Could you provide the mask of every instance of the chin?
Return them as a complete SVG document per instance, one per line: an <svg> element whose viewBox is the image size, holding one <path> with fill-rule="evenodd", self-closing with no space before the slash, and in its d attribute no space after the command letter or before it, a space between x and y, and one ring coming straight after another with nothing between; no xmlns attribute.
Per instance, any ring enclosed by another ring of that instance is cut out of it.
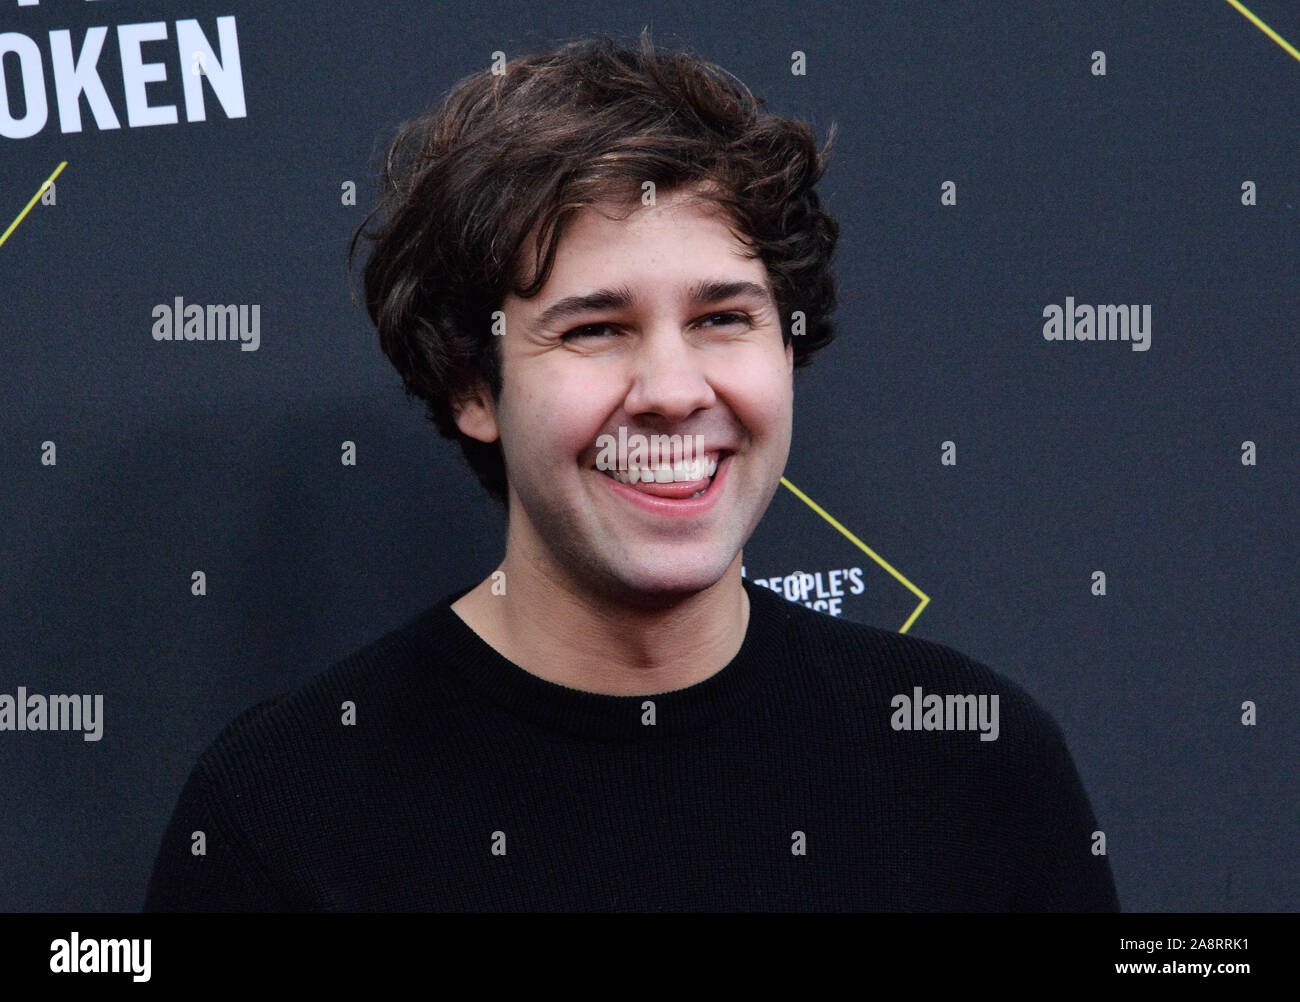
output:
<svg viewBox="0 0 1300 1002"><path fill-rule="evenodd" d="M655 600L676 601L707 589L721 580L734 560L734 555L690 560L689 564L675 565L661 556L657 561L652 558L636 566L624 566L612 572L618 588L630 597L640 597L653 605Z"/></svg>

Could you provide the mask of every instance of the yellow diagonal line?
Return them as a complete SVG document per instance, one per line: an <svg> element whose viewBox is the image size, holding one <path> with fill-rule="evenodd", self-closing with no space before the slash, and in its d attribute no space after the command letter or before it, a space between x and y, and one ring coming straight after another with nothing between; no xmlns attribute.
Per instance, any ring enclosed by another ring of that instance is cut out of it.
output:
<svg viewBox="0 0 1300 1002"><path fill-rule="evenodd" d="M790 481L783 476L780 482L838 531L921 600L919 604L898 632L905 634L931 599L921 591L891 565L852 533Z"/></svg>
<svg viewBox="0 0 1300 1002"><path fill-rule="evenodd" d="M43 193L50 187L54 180L67 165L66 161L60 163L56 169L38 190L18 216L0 236L0 246L2 246L11 234L31 210Z"/></svg>
<svg viewBox="0 0 1300 1002"><path fill-rule="evenodd" d="M1269 37L1296 59L1300 62L1300 53L1286 41L1237 0L1226 0Z"/></svg>

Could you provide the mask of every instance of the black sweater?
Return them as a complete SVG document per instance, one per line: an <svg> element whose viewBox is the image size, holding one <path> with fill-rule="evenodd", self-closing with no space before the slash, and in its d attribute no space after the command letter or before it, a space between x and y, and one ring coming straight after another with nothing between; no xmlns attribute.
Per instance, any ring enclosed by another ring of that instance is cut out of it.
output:
<svg viewBox="0 0 1300 1002"><path fill-rule="evenodd" d="M542 680L503 658L448 608L466 588L292 692L254 706L235 719L199 757L166 830L147 892L145 911L1057 911L1118 910L1107 857L1091 852L1097 824L1057 724L1020 687L949 647L815 613L745 580L752 610L742 649L726 667L701 683L655 697L592 694ZM894 699L922 694L999 696L997 738L983 741L979 730L894 729L916 721Z"/></svg>

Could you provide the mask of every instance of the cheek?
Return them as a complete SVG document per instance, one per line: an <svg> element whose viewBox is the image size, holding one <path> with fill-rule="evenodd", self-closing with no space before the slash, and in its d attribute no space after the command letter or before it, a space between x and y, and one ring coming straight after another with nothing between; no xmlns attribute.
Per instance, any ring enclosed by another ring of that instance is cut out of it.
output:
<svg viewBox="0 0 1300 1002"><path fill-rule="evenodd" d="M518 389L503 411L513 436L534 456L547 455L549 461L571 456L593 447L596 437L604 428L610 416L618 407L618 398L609 379L602 379L599 373L570 366L539 366ZM522 453L522 447L511 451Z"/></svg>
<svg viewBox="0 0 1300 1002"><path fill-rule="evenodd" d="M793 389L789 375L783 367L779 370L763 369L761 374L745 379L732 381L726 391L726 398L735 410L737 418L754 432L769 435L777 434L784 425L790 422L793 406Z"/></svg>

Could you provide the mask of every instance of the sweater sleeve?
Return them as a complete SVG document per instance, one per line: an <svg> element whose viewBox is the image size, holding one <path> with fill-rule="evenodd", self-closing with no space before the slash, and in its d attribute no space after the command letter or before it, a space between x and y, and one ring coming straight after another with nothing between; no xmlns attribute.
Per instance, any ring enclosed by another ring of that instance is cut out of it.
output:
<svg viewBox="0 0 1300 1002"><path fill-rule="evenodd" d="M150 877L143 912L271 912L305 910L275 884L268 868L250 848L219 789L207 775L201 760L189 776L168 824ZM196 854L197 833L202 833L203 854Z"/></svg>
<svg viewBox="0 0 1300 1002"><path fill-rule="evenodd" d="M1013 910L1028 912L1118 912L1120 908L1112 872L1106 855L1093 855L1094 835L1099 826L1059 725L1044 713L1046 727L1047 765L1041 789L1044 803L1038 837L1029 847L1026 872L1028 878L1018 891Z"/></svg>

